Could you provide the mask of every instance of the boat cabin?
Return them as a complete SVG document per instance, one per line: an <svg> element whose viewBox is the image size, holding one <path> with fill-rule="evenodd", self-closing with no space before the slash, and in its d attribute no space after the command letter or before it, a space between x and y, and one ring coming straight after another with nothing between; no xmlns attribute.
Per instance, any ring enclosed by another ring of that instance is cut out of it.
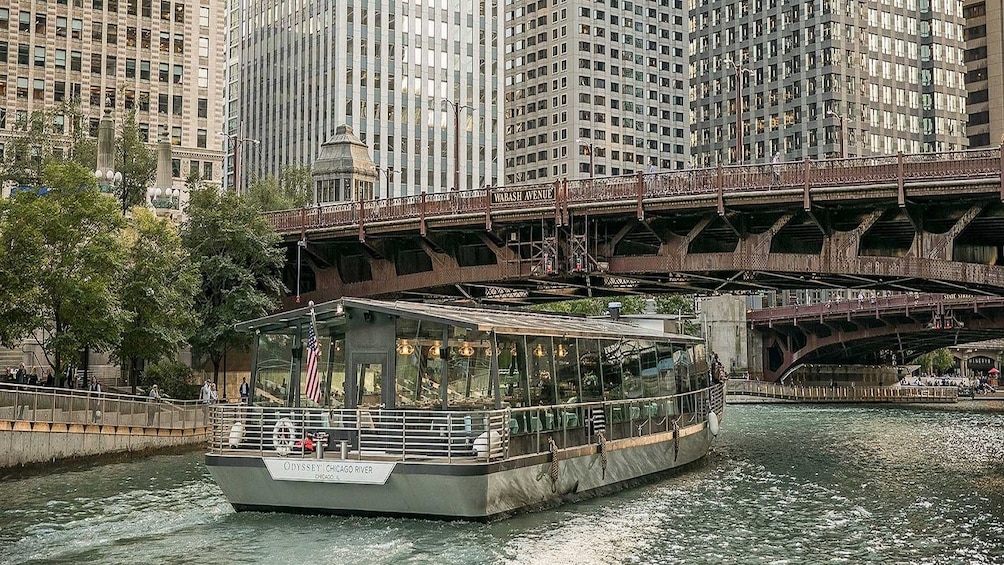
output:
<svg viewBox="0 0 1004 565"><path fill-rule="evenodd" d="M660 397L695 391L708 386L707 356L701 339L610 319L584 318L510 310L347 298L241 323L236 329L253 333L252 405L315 408L458 411L474 411ZM312 344L316 349L316 377L320 394L307 395Z"/></svg>

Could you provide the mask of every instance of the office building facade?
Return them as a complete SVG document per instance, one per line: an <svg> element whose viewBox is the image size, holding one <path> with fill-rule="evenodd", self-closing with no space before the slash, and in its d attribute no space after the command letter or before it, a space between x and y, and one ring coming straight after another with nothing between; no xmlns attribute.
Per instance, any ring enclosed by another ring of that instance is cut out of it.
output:
<svg viewBox="0 0 1004 565"><path fill-rule="evenodd" d="M104 109L108 108L119 129L128 112L134 111L141 139L149 142L152 153L160 136L168 136L173 146L173 174L175 187L182 188L191 172L197 172L205 181L219 183L222 170L222 154L217 134L222 128L222 91L223 83L222 50L223 8L212 0L12 0L0 8L0 146L36 111L52 111L58 139L54 149L59 155L70 143L71 119L59 109L78 105L83 128L95 138Z"/></svg>
<svg viewBox="0 0 1004 565"><path fill-rule="evenodd" d="M962 3L957 0L693 0L690 13L691 43L691 134L695 166L770 162L776 152L785 160L832 158L951 150L966 148L966 100L963 59L964 51Z"/></svg>
<svg viewBox="0 0 1004 565"><path fill-rule="evenodd" d="M482 0L308 0L297 2L278 0L228 0L227 108L228 182L238 159L244 163L240 190L259 175L278 176L284 166L310 166L319 155L321 146L342 124L350 126L358 138L368 146L381 175L373 194L319 194L320 201L335 201L481 188L497 182L501 148L502 108L500 7ZM453 148L459 134L459 160ZM459 188L453 177L459 164Z"/></svg>
<svg viewBox="0 0 1004 565"><path fill-rule="evenodd" d="M687 164L690 151L686 120L688 87L686 6L683 0L617 0L577 3L566 0L515 0L505 6L505 67L506 79L505 182L509 184L626 175L642 172L681 169Z"/></svg>
<svg viewBox="0 0 1004 565"><path fill-rule="evenodd" d="M966 42L965 56L968 121L967 132L969 144L972 148L1004 145L1004 11L1001 0L964 0L963 11L966 20L964 34Z"/></svg>

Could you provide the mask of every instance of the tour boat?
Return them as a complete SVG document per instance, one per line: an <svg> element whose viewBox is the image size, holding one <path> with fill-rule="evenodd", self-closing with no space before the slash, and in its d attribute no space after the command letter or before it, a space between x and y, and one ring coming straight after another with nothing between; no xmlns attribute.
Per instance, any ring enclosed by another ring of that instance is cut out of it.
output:
<svg viewBox="0 0 1004 565"><path fill-rule="evenodd" d="M204 461L235 510L402 516L444 519L488 520L601 494L667 475L706 456L718 430L724 404L723 384L711 380L704 340L614 318L588 318L499 309L346 298L241 323L236 329L253 334L251 394L248 404L221 404L213 407L213 436Z"/></svg>

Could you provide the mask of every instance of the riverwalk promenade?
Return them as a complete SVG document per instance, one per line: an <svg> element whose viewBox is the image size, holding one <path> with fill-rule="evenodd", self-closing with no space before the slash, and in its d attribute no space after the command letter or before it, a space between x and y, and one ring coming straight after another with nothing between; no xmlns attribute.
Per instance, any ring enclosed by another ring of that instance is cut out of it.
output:
<svg viewBox="0 0 1004 565"><path fill-rule="evenodd" d="M40 464L59 460L106 454L166 448L207 442L210 434L207 407L197 402L166 399L156 402L146 397L46 387L9 384L0 384L0 468Z"/></svg>

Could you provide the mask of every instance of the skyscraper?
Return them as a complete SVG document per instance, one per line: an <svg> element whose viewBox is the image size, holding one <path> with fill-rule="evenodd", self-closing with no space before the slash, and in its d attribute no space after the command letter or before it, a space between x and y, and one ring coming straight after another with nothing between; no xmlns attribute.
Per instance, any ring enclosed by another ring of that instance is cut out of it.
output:
<svg viewBox="0 0 1004 565"><path fill-rule="evenodd" d="M688 162L690 149L686 122L688 83L686 60L687 33L684 0L611 0L607 2L572 3L565 0L517 0L506 5L505 22L506 94L505 183L515 183L631 174L644 171L680 169Z"/></svg>
<svg viewBox="0 0 1004 565"><path fill-rule="evenodd" d="M966 147L963 62L962 4L957 0L693 0L690 13L691 37L692 141L695 166L769 161L778 152L785 160L951 150ZM742 152L736 151L741 138Z"/></svg>
<svg viewBox="0 0 1004 565"><path fill-rule="evenodd" d="M1000 0L965 0L963 12L966 19L964 34L966 42L965 60L966 68L967 107L969 115L967 130L970 147L998 146L1004 143L1004 78L1004 11Z"/></svg>
<svg viewBox="0 0 1004 565"><path fill-rule="evenodd" d="M222 42L220 37L223 21L222 6L210 0L163 0L157 5L151 0L12 0L0 9L0 150L18 124L25 122L35 110L53 111L56 130L65 134L56 144L57 153L67 146L72 125L60 109L64 103L78 103L86 130L95 137L103 110L107 107L120 127L127 111L134 111L141 139L148 141L152 152L160 135L168 136L174 146L173 181L180 189L189 173L197 171L206 181L219 182L223 155L217 142L210 142L222 128Z"/></svg>
<svg viewBox="0 0 1004 565"><path fill-rule="evenodd" d="M348 0L305 0L298 3L276 0L228 0L227 127L229 155L245 162L242 185L257 175L277 175L285 165L311 166L323 142L334 135L337 127L346 123L369 148L382 173L376 196L383 197L482 187L497 182L498 157L501 151L502 93L500 58L501 16L498 4L469 0ZM335 194L327 200L352 200L362 195ZM453 175L459 165L459 188ZM455 155L455 141L461 152Z"/></svg>

